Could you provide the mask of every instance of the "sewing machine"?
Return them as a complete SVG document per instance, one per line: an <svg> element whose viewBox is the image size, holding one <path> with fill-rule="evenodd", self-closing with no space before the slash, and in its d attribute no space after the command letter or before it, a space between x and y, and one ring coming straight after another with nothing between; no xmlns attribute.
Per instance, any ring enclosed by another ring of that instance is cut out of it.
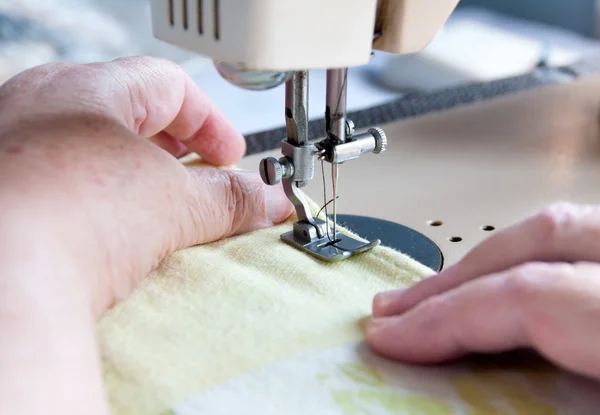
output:
<svg viewBox="0 0 600 415"><path fill-rule="evenodd" d="M291 231L281 236L284 241L323 260L338 261L369 250L381 242L377 239L368 242L337 231L337 184L340 165L369 153L380 154L386 150L387 140L385 131L375 126L360 134L355 133L352 121L346 117L347 68L368 63L374 50L403 54L418 52L429 43L453 11L459 0L242 0L152 0L153 22L155 37L212 58L219 73L234 85L251 90L264 90L286 83L285 114L287 133L281 144L281 157L267 157L258 164L264 182L269 185L283 184L286 194L295 207L298 218ZM308 82L310 69L327 69L326 106L325 111L326 129L321 140L310 141L308 134ZM324 221L316 216L300 189L315 178L315 161L331 164L333 198L322 208L325 212ZM401 227L399 231L409 232L409 239L416 236L412 230ZM441 267L441 253L433 246L434 253ZM330 203L333 211L331 222L328 208Z"/></svg>

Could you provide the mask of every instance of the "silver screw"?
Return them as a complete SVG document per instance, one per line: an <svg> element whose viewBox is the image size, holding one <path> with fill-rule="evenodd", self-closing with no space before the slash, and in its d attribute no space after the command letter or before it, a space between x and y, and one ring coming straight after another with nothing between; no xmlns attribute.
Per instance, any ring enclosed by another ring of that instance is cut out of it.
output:
<svg viewBox="0 0 600 415"><path fill-rule="evenodd" d="M273 157L269 157L262 160L260 163L259 169L261 177L264 183L271 186L279 184L282 179L290 179L294 174L294 168L290 161L284 157L278 160Z"/></svg>
<svg viewBox="0 0 600 415"><path fill-rule="evenodd" d="M355 125L353 121L349 119L347 119L345 125L346 135L347 137L351 137L354 135L355 129Z"/></svg>
<svg viewBox="0 0 600 415"><path fill-rule="evenodd" d="M264 183L271 186L276 185L282 181L284 170L282 165L275 157L269 157L262 160L259 168L261 177Z"/></svg>
<svg viewBox="0 0 600 415"><path fill-rule="evenodd" d="M367 131L374 137L376 145L373 151L374 154L379 154L385 151L387 147L387 138L385 132L381 128L377 127L373 127Z"/></svg>

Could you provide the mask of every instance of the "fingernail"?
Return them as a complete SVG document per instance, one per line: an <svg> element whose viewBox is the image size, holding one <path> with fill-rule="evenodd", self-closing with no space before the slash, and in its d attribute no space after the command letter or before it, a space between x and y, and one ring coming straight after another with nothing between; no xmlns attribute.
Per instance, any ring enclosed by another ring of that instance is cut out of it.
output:
<svg viewBox="0 0 600 415"><path fill-rule="evenodd" d="M390 326L390 321L386 318L374 318L370 320L370 321L367 327L367 336L371 337L375 336L375 337L379 336L381 332L386 330L386 328Z"/></svg>
<svg viewBox="0 0 600 415"><path fill-rule="evenodd" d="M396 290L391 290L382 292L377 294L375 298L377 302L381 305L386 305L391 301L398 298L399 296L403 295L403 293L408 289L394 289Z"/></svg>
<svg viewBox="0 0 600 415"><path fill-rule="evenodd" d="M389 305L397 301L400 296L402 296L406 289L398 289L390 291L378 293L373 300L373 312L376 316L387 313L385 312L389 307Z"/></svg>
<svg viewBox="0 0 600 415"><path fill-rule="evenodd" d="M278 223L282 222L288 218L292 211L292 206L281 186L265 186L265 196L266 214L269 221L273 223Z"/></svg>

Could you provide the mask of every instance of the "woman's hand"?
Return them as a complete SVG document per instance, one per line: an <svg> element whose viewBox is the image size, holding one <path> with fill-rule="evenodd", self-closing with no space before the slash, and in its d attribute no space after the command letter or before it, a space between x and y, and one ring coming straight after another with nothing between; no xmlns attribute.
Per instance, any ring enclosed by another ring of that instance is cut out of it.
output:
<svg viewBox="0 0 600 415"><path fill-rule="evenodd" d="M600 207L556 204L525 221L496 234L474 249L460 262L430 279L425 280L406 290L382 293L375 298L373 308L374 319L368 330L367 339L374 350L391 358L416 363L436 363L457 358L472 352L493 353L531 346L561 367L600 379L600 263Z"/></svg>
<svg viewBox="0 0 600 415"><path fill-rule="evenodd" d="M281 188L264 187L257 174L187 169L175 158L196 151L205 161L222 166L237 162L245 152L244 139L184 73L171 62L147 58L128 58L109 63L88 65L52 64L32 69L15 77L0 88L0 339L0 413L104 413L106 409L94 335L94 320L114 302L126 297L144 277L174 250L269 226L285 220L293 211Z"/></svg>

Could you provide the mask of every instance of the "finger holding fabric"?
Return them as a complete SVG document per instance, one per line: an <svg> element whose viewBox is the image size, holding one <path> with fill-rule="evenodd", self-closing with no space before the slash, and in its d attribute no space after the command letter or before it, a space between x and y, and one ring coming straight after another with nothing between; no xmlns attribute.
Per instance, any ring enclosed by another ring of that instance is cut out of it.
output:
<svg viewBox="0 0 600 415"><path fill-rule="evenodd" d="M368 340L374 349L396 359L426 363L446 361L472 352L493 353L524 347L532 347L563 367L588 375L600 377L600 352L593 346L600 338L595 322L600 315L600 244L597 237L600 229L600 209L595 206L581 206L561 203L549 207L527 220L493 236L474 249L461 261L449 269L404 291L394 291L378 295L374 301L373 313L375 318L368 332Z"/></svg>

